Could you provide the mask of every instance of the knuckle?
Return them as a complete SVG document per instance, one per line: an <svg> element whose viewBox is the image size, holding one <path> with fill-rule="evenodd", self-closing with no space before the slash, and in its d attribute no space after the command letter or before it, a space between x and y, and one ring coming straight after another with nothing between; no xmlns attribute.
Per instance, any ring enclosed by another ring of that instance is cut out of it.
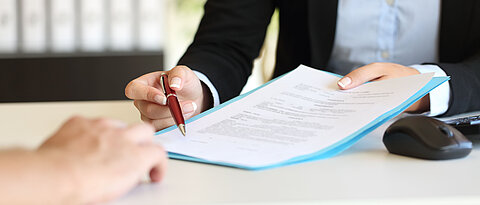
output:
<svg viewBox="0 0 480 205"><path fill-rule="evenodd" d="M175 75L179 76L183 76L189 71L191 70L186 66L184 65L180 65L178 66L177 66L173 69L172 69L175 73Z"/></svg>
<svg viewBox="0 0 480 205"><path fill-rule="evenodd" d="M108 126L110 125L112 121L109 119L102 117L100 118L98 118L94 120L94 123L98 125L104 126Z"/></svg>
<svg viewBox="0 0 480 205"><path fill-rule="evenodd" d="M150 101L154 101L155 93L151 92L147 92L146 95L146 99Z"/></svg>
<svg viewBox="0 0 480 205"><path fill-rule="evenodd" d="M74 121L78 121L83 119L83 117L78 115L76 115L72 116L69 120Z"/></svg>
<svg viewBox="0 0 480 205"><path fill-rule="evenodd" d="M83 121L84 121L87 119L83 117L78 115L75 115L70 118L69 119L67 122L68 123L77 123Z"/></svg>

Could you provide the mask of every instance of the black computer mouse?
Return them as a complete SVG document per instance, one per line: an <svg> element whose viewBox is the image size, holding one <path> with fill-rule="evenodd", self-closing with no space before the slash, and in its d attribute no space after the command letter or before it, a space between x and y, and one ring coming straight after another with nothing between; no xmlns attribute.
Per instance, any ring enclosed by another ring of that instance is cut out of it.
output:
<svg viewBox="0 0 480 205"><path fill-rule="evenodd" d="M433 118L422 116L410 116L398 120L389 126L385 132L383 138L383 142L390 153L402 155L411 157L434 160L454 159L467 156L472 151L472 143L461 133L453 127Z"/></svg>

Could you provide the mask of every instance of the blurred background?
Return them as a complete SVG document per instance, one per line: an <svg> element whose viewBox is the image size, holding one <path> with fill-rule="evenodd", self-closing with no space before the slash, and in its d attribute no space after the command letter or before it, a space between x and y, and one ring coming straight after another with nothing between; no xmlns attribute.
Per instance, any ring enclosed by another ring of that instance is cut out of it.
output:
<svg viewBox="0 0 480 205"><path fill-rule="evenodd" d="M125 99L124 88L129 81L145 73L160 70L167 70L173 67L191 42L202 16L205 0L0 0L0 102L78 101L93 100L118 100ZM276 40L278 29L278 17L275 13L260 58L256 60L254 72L243 92L245 92L269 80L273 66Z"/></svg>

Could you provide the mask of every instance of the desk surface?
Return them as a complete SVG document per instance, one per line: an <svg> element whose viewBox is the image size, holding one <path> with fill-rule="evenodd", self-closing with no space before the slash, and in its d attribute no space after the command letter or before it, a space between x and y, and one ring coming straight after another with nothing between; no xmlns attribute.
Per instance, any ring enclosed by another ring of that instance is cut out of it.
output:
<svg viewBox="0 0 480 205"><path fill-rule="evenodd" d="M386 202L393 204L418 203L426 204L480 204L480 190L477 186L480 182L480 155L479 146L465 159L442 161L426 161L388 154L381 141L384 125L362 139L348 150L333 158L324 160L261 171L248 171L225 167L174 160L169 160L169 168L165 180L159 184L142 184L121 198L113 202L113 204L314 204L321 202L332 204L378 204ZM0 104L0 148L19 146L33 148L37 146L60 126L63 121L76 114L90 117L103 116L122 120L131 123L139 122L139 116L131 101L108 101L106 102L75 102Z"/></svg>

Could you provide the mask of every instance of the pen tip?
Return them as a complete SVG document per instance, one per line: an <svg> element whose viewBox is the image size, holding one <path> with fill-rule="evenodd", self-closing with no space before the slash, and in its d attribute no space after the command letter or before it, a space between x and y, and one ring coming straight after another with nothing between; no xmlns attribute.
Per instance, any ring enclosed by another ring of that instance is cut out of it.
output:
<svg viewBox="0 0 480 205"><path fill-rule="evenodd" d="M178 127L181 132L183 135L184 136L186 136L186 132L185 125L183 124L179 124Z"/></svg>

